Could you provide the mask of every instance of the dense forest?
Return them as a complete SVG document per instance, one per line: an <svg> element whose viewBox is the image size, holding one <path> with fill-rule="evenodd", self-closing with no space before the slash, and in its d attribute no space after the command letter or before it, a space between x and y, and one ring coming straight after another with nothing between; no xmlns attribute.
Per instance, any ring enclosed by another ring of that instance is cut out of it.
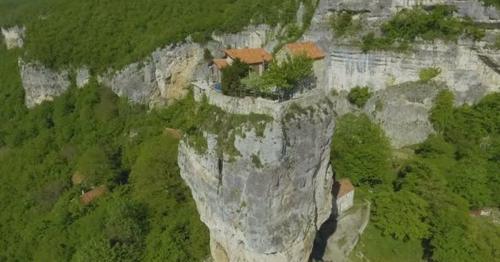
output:
<svg viewBox="0 0 500 262"><path fill-rule="evenodd" d="M192 100L188 99L167 109L147 113L146 108L130 104L114 95L110 90L93 83L85 89L72 88L68 93L52 102L43 104L29 111L24 108L24 100L17 69L17 54L1 48L0 53L0 157L0 200L3 209L9 211L0 213L0 261L118 261L200 261L208 255L208 231L200 220L189 191L180 177L176 159L178 138L166 131L166 127L186 129L194 124L189 122L189 116L192 112ZM88 205L82 205L79 200L82 191L86 192L99 185L105 185L110 193ZM71 182L76 173L84 180L80 183Z"/></svg>
<svg viewBox="0 0 500 262"><path fill-rule="evenodd" d="M496 93L487 96L479 103L473 106L465 105L457 108L453 107L454 97L450 91L442 91L436 99L430 118L437 132L421 144L398 150L392 150L381 128L374 124L364 115L347 115L339 119L332 147L332 163L338 177L349 177L358 188L358 198L372 201L372 213L371 222L356 251L360 251L374 261L420 261L424 259L434 261L500 261L500 228L489 219L470 216L471 211L483 208L500 206L500 114L500 94Z"/></svg>
<svg viewBox="0 0 500 262"><path fill-rule="evenodd" d="M57 67L70 65L77 66L87 66L99 73L113 67L117 69L143 58L156 49L170 43L182 41L191 34L194 41L206 41L213 32L235 32L250 24L266 23L272 25L279 23L284 24L294 22L300 1L292 0L189 0L151 0L131 1L115 0L101 1L97 0L79 1L55 0L0 0L0 24L25 24L27 28L26 50L27 59L33 59L43 62L46 66ZM313 10L311 0L304 1L309 10Z"/></svg>
<svg viewBox="0 0 500 262"><path fill-rule="evenodd" d="M201 222L189 190L180 177L177 162L178 133L200 134L198 110L204 110L189 96L167 108L153 109L129 103L93 80L83 90L74 86L64 95L30 110L25 107L17 62L19 56L39 60L51 67L87 65L95 72L121 67L144 57L156 48L185 39L189 34L197 41L205 41L212 32L234 32L251 23L286 23L294 21L298 0L204 0L78 1L58 0L0 0L0 25L24 24L27 28L26 50L7 50L0 44L0 201L3 210L0 214L0 261L203 261L209 254L209 232ZM491 94L476 105L453 106L453 94L444 90L436 99L430 118L437 132L421 144L398 150L392 149L382 129L363 114L350 114L338 119L332 150L332 163L337 177L349 177L357 187L357 198L372 201L372 220L357 248L373 261L500 261L500 228L485 218L469 216L472 210L500 205L500 94ZM408 16L399 16L387 25L381 38L365 38L371 49L377 49L376 43L393 43L394 39L421 37L424 32L419 31L407 36L397 35ZM454 38L460 33L476 32L468 24L450 17L446 10L440 13L417 13L429 22L421 26L426 33L436 17L445 17L447 22L442 28L461 28L449 37ZM105 194L89 204L81 204L80 195L96 188L105 188ZM369 97L368 88L359 87L349 100L361 107ZM498 0L486 0L491 4L498 4ZM313 1L305 1L309 7Z"/></svg>

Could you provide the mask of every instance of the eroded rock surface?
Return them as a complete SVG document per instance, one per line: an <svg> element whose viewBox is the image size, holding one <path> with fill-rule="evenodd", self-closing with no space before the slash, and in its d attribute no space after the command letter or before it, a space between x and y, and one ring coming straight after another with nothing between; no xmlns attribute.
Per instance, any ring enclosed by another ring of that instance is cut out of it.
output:
<svg viewBox="0 0 500 262"><path fill-rule="evenodd" d="M1 30L7 49L20 48L22 48L24 44L25 30L26 30L24 26L23 27L17 26L13 26L15 27L7 28L1 28Z"/></svg>
<svg viewBox="0 0 500 262"><path fill-rule="evenodd" d="M19 65L22 84L25 91L25 103L28 108L31 108L45 101L50 101L54 98L64 93L70 87L69 74L67 70L60 71L52 70L47 68L42 65L34 63L25 63L21 60L19 60Z"/></svg>
<svg viewBox="0 0 500 262"><path fill-rule="evenodd" d="M196 69L200 66L203 59L203 50L198 44L192 43L187 43L178 45L172 45L154 52L146 59L140 63L134 63L119 71L107 75L100 78L101 82L110 87L119 96L126 97L130 100L136 103L148 104L153 106L165 104L172 100L178 99L182 97L187 93L189 85L195 74Z"/></svg>
<svg viewBox="0 0 500 262"><path fill-rule="evenodd" d="M327 101L320 89L289 102L274 103L275 112L273 120L267 123L263 134L258 135L254 129L236 137L234 145L240 155L232 160L225 154L222 158L217 152L218 142L217 135L206 133L208 147L206 152L200 154L185 141L180 144L178 161L182 177L190 187L202 220L210 230L212 255L215 261L250 261L261 262L270 261L297 262L307 261L311 252L316 231L331 213L333 176L329 167L330 145L334 127L334 121L331 102ZM225 108L229 112L238 112L238 108ZM255 112L260 114L261 108L255 107Z"/></svg>

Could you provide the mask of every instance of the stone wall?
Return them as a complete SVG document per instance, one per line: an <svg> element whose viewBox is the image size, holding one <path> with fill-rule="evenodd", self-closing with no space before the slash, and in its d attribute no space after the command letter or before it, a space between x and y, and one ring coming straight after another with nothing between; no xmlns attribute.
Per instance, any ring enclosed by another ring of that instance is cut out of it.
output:
<svg viewBox="0 0 500 262"><path fill-rule="evenodd" d="M480 55L489 55L483 51L473 49L466 45L459 45L439 43L432 45L420 45L415 53L373 52L365 53L350 47L337 46L331 51L327 71L325 89L348 90L356 86L368 86L374 90L379 90L406 82L419 80L419 73L423 68L436 67L441 69L441 74L435 79L444 82L457 94L457 101L469 103L477 102L486 93L499 91L500 74L481 60Z"/></svg>

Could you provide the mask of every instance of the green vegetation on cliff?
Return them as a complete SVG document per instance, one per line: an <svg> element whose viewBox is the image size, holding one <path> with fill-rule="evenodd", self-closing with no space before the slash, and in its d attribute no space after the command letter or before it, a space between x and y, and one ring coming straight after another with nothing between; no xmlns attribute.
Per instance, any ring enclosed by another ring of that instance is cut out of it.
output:
<svg viewBox="0 0 500 262"><path fill-rule="evenodd" d="M0 177L0 202L4 211L0 215L0 261L200 261L208 256L208 231L200 220L189 190L180 178L177 163L177 150L178 140L165 132L165 126L184 130L192 124L189 117L191 103L189 98L169 108L148 113L145 107L131 105L115 96L109 89L101 87L93 83L85 89L72 88L69 92L51 102L47 102L29 111L24 107L24 97L17 69L17 53L8 52L2 47L0 51ZM86 192L99 185L106 185L108 193L86 206L79 203L82 190Z"/></svg>
<svg viewBox="0 0 500 262"><path fill-rule="evenodd" d="M119 68L143 58L159 47L182 41L191 34L195 41L205 41L210 37L212 32L236 32L250 24L266 23L272 25L294 23L300 1L290 0L192 0L188 1L182 0L116 0L100 1L94 0L82 1L49 0L27 1L0 0L0 25L19 23L27 25L27 36L26 47L28 59L37 59L47 66L58 67L70 64L76 66L88 65L91 69L101 72L109 68ZM307 7L312 4L307 1Z"/></svg>
<svg viewBox="0 0 500 262"><path fill-rule="evenodd" d="M332 148L332 162L337 176L350 178L358 187L358 194L372 200L372 222L355 251L363 253L367 258L388 261L408 261L409 256L416 261L431 259L433 261L496 261L500 254L500 229L489 219L469 216L472 210L489 207L496 208L500 207L500 176L498 172L500 166L500 94L496 93L484 97L481 102L473 106L465 105L457 108L453 107L454 96L450 91L443 91L437 97L430 118L438 132L419 145L399 151L392 158L380 128L370 122L366 116L346 115L339 120ZM422 257L414 257L414 253L420 253ZM353 254L355 262L359 259Z"/></svg>
<svg viewBox="0 0 500 262"><path fill-rule="evenodd" d="M403 50L408 49L409 45L418 39L429 40L441 39L447 41L456 41L460 36L465 35L475 40L481 39L484 35L484 30L475 25L471 19L463 19L454 16L455 7L443 5L438 5L429 10L418 7L411 9L404 9L399 12L381 27L381 36L378 36L373 33L369 33L363 37L362 46L363 51L378 50Z"/></svg>

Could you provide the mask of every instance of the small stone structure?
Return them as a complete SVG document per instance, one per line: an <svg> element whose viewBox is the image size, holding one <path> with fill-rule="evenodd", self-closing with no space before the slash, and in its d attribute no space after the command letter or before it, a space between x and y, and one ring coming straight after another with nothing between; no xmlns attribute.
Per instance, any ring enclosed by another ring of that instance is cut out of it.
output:
<svg viewBox="0 0 500 262"><path fill-rule="evenodd" d="M335 183L334 188L334 192L337 192L336 199L338 214L338 216L342 216L345 212L346 211L353 207L354 201L354 187L349 179L341 179Z"/></svg>

